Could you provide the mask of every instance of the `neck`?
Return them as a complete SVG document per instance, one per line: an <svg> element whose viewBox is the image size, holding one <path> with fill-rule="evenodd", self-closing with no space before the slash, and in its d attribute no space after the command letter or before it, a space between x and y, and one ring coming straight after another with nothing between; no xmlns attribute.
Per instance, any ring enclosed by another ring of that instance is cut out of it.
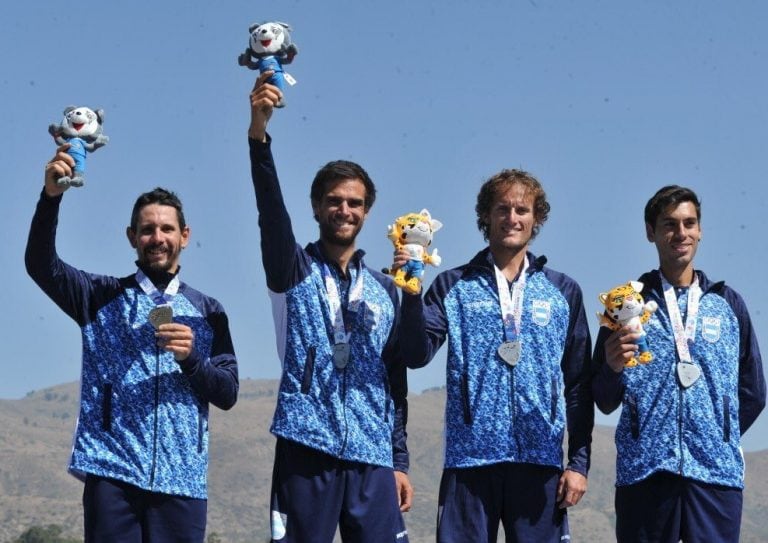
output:
<svg viewBox="0 0 768 543"><path fill-rule="evenodd" d="M165 287L173 278L179 270L179 265L175 266L173 270L154 270L137 262L137 265L156 287Z"/></svg>
<svg viewBox="0 0 768 543"><path fill-rule="evenodd" d="M519 274L523 266L525 259L527 250L527 246L517 250L513 250L505 248L501 249L490 248L494 262L508 281L513 281Z"/></svg>
<svg viewBox="0 0 768 543"><path fill-rule="evenodd" d="M666 280L674 287L686 287L692 285L694 278L694 269L692 263L682 268L677 268L661 265L660 270Z"/></svg>
<svg viewBox="0 0 768 543"><path fill-rule="evenodd" d="M321 239L320 242L320 246L325 257L336 264L343 273L346 274L348 264L352 257L356 251L354 244L350 245L340 245L329 243Z"/></svg>

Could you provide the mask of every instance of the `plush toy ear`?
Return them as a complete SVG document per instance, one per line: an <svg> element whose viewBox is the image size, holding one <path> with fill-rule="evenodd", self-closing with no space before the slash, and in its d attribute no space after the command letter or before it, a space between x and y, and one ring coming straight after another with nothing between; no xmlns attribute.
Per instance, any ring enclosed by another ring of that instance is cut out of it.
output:
<svg viewBox="0 0 768 543"><path fill-rule="evenodd" d="M250 34L251 33L257 28L262 25L260 24L262 23L255 23L251 25L250 25L248 30Z"/></svg>
<svg viewBox="0 0 768 543"><path fill-rule="evenodd" d="M635 291L635 292L640 293L642 292L644 286L642 282L634 281L630 281L629 284Z"/></svg>
<svg viewBox="0 0 768 543"><path fill-rule="evenodd" d="M431 224L432 231L433 233L438 231L439 230L443 227L443 225L439 220L433 219L432 219L430 224Z"/></svg>
<svg viewBox="0 0 768 543"><path fill-rule="evenodd" d="M605 305L608 295L608 293L600 293L598 297L600 302L604 305Z"/></svg>
<svg viewBox="0 0 768 543"><path fill-rule="evenodd" d="M282 27L287 31L290 32L293 30L292 28L289 24L282 22L277 21L273 24L276 24Z"/></svg>
<svg viewBox="0 0 768 543"><path fill-rule="evenodd" d="M102 109L97 109L95 111L97 118L98 124L103 124L104 114L104 110Z"/></svg>
<svg viewBox="0 0 768 543"><path fill-rule="evenodd" d="M63 113L65 116L70 112L78 108L75 106L68 106L64 109Z"/></svg>

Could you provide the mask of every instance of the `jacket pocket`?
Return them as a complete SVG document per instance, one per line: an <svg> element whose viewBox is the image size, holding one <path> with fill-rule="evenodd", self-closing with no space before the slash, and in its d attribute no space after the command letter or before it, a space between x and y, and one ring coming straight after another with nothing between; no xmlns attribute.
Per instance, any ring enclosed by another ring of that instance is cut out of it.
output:
<svg viewBox="0 0 768 543"><path fill-rule="evenodd" d="M552 377L551 384L551 414L550 412L551 420L551 424L554 424L556 422L559 393L558 381L557 377Z"/></svg>
<svg viewBox="0 0 768 543"><path fill-rule="evenodd" d="M197 442L197 446L198 454L201 454L203 451L203 445L205 426L205 420L200 411L198 411L198 423Z"/></svg>
<svg viewBox="0 0 768 543"><path fill-rule="evenodd" d="M635 440L639 438L639 415L636 400L633 395L628 395L627 400L627 405L629 410L630 418L630 428L632 436Z"/></svg>
<svg viewBox="0 0 768 543"><path fill-rule="evenodd" d="M724 395L723 398L723 419L724 417L723 426L723 442L730 442L730 431L731 427L730 420L730 402L729 397Z"/></svg>
<svg viewBox="0 0 768 543"><path fill-rule="evenodd" d="M111 431L112 414L112 383L104 383L102 389L103 394L102 403L102 427L104 431L109 432Z"/></svg>
<svg viewBox="0 0 768 543"><path fill-rule="evenodd" d="M461 391L461 395L464 419L464 423L468 425L472 424L472 418L470 406L469 391L469 379L466 373L462 375Z"/></svg>
<svg viewBox="0 0 768 543"><path fill-rule="evenodd" d="M314 369L316 354L316 350L314 346L310 346L307 351L303 376L302 380L301 391L304 394L308 394L310 390Z"/></svg>

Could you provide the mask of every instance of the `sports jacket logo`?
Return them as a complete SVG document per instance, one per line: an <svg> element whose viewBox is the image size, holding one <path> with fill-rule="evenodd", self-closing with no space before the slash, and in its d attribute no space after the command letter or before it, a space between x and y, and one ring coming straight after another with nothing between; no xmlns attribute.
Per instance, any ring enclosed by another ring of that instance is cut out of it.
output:
<svg viewBox="0 0 768 543"><path fill-rule="evenodd" d="M721 334L721 322L719 318L715 317L702 317L702 337L707 341L711 343L717 342L720 338Z"/></svg>
<svg viewBox="0 0 768 543"><path fill-rule="evenodd" d="M541 300L532 300L532 319L534 323L543 327L550 323L551 316L551 306L549 301Z"/></svg>

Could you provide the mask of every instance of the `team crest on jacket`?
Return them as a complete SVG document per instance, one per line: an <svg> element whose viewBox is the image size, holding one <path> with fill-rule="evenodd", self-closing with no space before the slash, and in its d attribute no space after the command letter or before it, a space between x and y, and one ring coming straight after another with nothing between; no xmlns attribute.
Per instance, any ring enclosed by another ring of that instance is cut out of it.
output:
<svg viewBox="0 0 768 543"><path fill-rule="evenodd" d="M551 317L551 306L549 301L543 300L532 300L532 319L535 324L543 327L549 324Z"/></svg>
<svg viewBox="0 0 768 543"><path fill-rule="evenodd" d="M701 330L702 336L707 342L714 343L720 339L721 333L721 322L719 318L715 317L702 317L702 328Z"/></svg>

